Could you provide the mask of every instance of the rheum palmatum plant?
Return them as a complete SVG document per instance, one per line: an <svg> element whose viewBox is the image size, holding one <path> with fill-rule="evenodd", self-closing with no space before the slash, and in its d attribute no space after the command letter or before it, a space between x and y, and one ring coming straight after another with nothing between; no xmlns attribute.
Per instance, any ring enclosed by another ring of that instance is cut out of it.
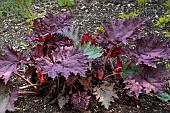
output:
<svg viewBox="0 0 170 113"><path fill-rule="evenodd" d="M24 57L22 53L15 50L10 46L7 47L4 54L0 55L0 85L1 89L0 98L3 101L0 101L1 111L4 112L7 110L12 111L14 110L14 103L16 99L16 95L21 93L22 94L30 93L35 94L46 94L46 100L52 104L57 103L61 110L67 103L73 105L75 109L85 111L88 107L91 101L91 94L95 95L96 98L107 110L113 101L118 98L115 81L107 81L107 78L112 77L118 81L124 81L125 86L124 88L128 95L138 98L141 93L159 93L159 94L165 91L165 86L169 73L164 67L163 60L170 60L170 48L168 48L169 40L164 41L152 36L146 38L143 34L143 30L145 27L145 23L146 19L138 17L138 18L131 17L128 19L124 19L116 21L111 20L109 25L101 24L105 31L94 35L86 33L81 36L78 34L79 29L74 29L73 24L73 20L68 12L54 15L47 12L45 17L35 19L31 34L26 34L25 39L31 43L31 53L27 56ZM12 89L9 87L12 77L16 76L27 82L29 86L16 87ZM18 68L25 65L26 71ZM26 90L31 88L33 92ZM111 70L107 69L110 65ZM104 74L106 73L111 73L108 75Z"/></svg>

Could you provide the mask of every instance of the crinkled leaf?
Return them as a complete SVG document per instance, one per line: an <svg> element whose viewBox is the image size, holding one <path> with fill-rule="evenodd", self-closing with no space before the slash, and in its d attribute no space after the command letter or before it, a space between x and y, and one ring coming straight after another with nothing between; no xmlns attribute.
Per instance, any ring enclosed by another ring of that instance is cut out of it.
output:
<svg viewBox="0 0 170 113"><path fill-rule="evenodd" d="M139 94L142 93L142 89L143 89L141 85L140 86L139 82L136 81L132 79L130 80L125 80L124 82L126 85L125 89L129 89L127 92L128 95L130 96L134 96L135 95L138 99Z"/></svg>
<svg viewBox="0 0 170 113"><path fill-rule="evenodd" d="M61 48L59 47L69 46L73 46L73 44L72 40L67 37L62 35L63 34L56 34L56 36L55 34L53 38L52 36L52 38L45 41L43 45L43 50L44 56L47 55L51 54L52 51L56 51L54 50Z"/></svg>
<svg viewBox="0 0 170 113"><path fill-rule="evenodd" d="M92 88L92 76L88 77L81 77L81 79L79 79L80 84L84 86L84 90L90 90L91 92Z"/></svg>
<svg viewBox="0 0 170 113"><path fill-rule="evenodd" d="M79 50L83 50L86 55L88 55L88 58L90 58L94 59L99 57L103 54L102 49L101 47L93 45L90 45L92 44L88 42L86 43L82 44L84 45L79 45Z"/></svg>
<svg viewBox="0 0 170 113"><path fill-rule="evenodd" d="M54 51L52 54L52 59L51 59L48 57L40 58L42 59L37 59L37 63L39 67L41 67L43 74L48 74L49 77L54 78L60 73L67 79L70 74L70 73L74 73L76 76L79 72L80 76L85 76L85 73L88 67L87 61L88 62L92 61L86 57L88 56L84 55L83 51L78 50L74 49L71 45L71 47L62 47L58 50Z"/></svg>
<svg viewBox="0 0 170 113"><path fill-rule="evenodd" d="M17 91L15 88L11 93L10 88L9 84L10 85L9 83L5 85L1 80L0 83L0 111L1 113L5 113L7 110L10 111L14 111L14 103L17 99Z"/></svg>
<svg viewBox="0 0 170 113"><path fill-rule="evenodd" d="M75 29L74 29L73 25L72 27L65 29L62 34L70 39L72 39L74 41L74 45L77 46L79 44L80 40L78 36L78 34L79 28Z"/></svg>
<svg viewBox="0 0 170 113"><path fill-rule="evenodd" d="M126 77L126 75L134 75L142 73L141 72L141 70L138 66L137 67L135 63L132 63L130 66L126 65L123 66L121 74L122 77Z"/></svg>
<svg viewBox="0 0 170 113"><path fill-rule="evenodd" d="M72 94L71 101L71 103L75 106L73 107L82 111L86 110L90 102L90 100L91 96L87 95L87 92L81 92L83 93L78 93Z"/></svg>
<svg viewBox="0 0 170 113"><path fill-rule="evenodd" d="M33 33L29 34L31 35L26 35L26 37L25 37L28 41L32 42L33 41L38 41L43 42L47 40L48 39L52 38L55 34L60 33L65 29L73 25L73 22L71 17L68 13L68 12L63 13L59 13L55 15L51 14L52 13L47 12L45 16L45 17L42 18L38 18L34 20L33 28L31 29L33 29Z"/></svg>
<svg viewBox="0 0 170 113"><path fill-rule="evenodd" d="M57 98L59 107L60 107L61 110L65 104L69 102L69 96L67 94L65 98L65 96L60 96Z"/></svg>
<svg viewBox="0 0 170 113"><path fill-rule="evenodd" d="M110 102L114 102L114 98L118 98L118 97L115 91L114 90L114 84L111 84L107 82L102 83L104 84L98 85L93 89L93 93L96 97L97 100L98 98L100 103L101 101L103 106L104 104L104 106L107 110L111 104L110 103Z"/></svg>
<svg viewBox="0 0 170 113"><path fill-rule="evenodd" d="M73 39L70 39L67 37L61 34L56 34L51 38L46 40L43 44L43 45L38 44L36 47L32 48L32 52L31 55L34 59L42 57L48 55L50 55L52 51L54 51L59 48L61 47L68 46L73 46L74 44L72 40Z"/></svg>
<svg viewBox="0 0 170 113"><path fill-rule="evenodd" d="M128 39L134 39L132 40L139 39L140 39L142 35L141 34L141 30L144 29L144 26L146 19L144 19L139 17L137 18L131 17L128 19L124 19L116 21L112 21L111 19L110 24L108 27L104 24L101 25L104 27L104 28L106 32L101 35L103 37L112 42L116 44L117 42L121 42L125 44L126 44Z"/></svg>
<svg viewBox="0 0 170 113"><path fill-rule="evenodd" d="M99 36L98 34L93 35L90 33L87 33L83 34L83 35L80 42L82 45L87 42L90 42L92 44L96 44L96 40L100 37Z"/></svg>
<svg viewBox="0 0 170 113"><path fill-rule="evenodd" d="M68 87L74 86L73 85L79 77L80 76L71 76L67 79L66 84Z"/></svg>
<svg viewBox="0 0 170 113"><path fill-rule="evenodd" d="M31 55L34 59L34 57L37 58L42 58L40 57L44 55L43 48L45 48L41 45L39 44L37 45L35 46L37 47L32 48L32 52Z"/></svg>
<svg viewBox="0 0 170 113"><path fill-rule="evenodd" d="M8 46L5 50L5 54L4 55L0 55L0 78L4 80L5 84L7 83L10 78L12 74L13 73L17 73L17 66L23 59L23 58L22 54L18 55L17 52L18 51L15 51L12 47Z"/></svg>
<svg viewBox="0 0 170 113"><path fill-rule="evenodd" d="M169 75L170 77L170 72L169 72L161 65L159 65L158 68L154 68L146 66L147 67L144 67L141 74L133 75L129 75L124 82L126 86L125 89L128 89L127 92L128 95L131 96L136 96L138 99L139 94L141 93L145 93L147 94L151 92L152 91L156 93L158 92L160 93L164 91L165 89L165 84L167 84L167 80L166 80Z"/></svg>
<svg viewBox="0 0 170 113"><path fill-rule="evenodd" d="M160 93L156 94L156 97L165 102L168 102L170 99L170 95L166 93Z"/></svg>
<svg viewBox="0 0 170 113"><path fill-rule="evenodd" d="M169 40L163 41L159 41L161 40L155 37L149 37L151 38L143 39L145 38L138 40L138 41L137 45L135 49L126 49L126 51L127 55L135 59L137 65L141 64L145 64L149 66L151 66L155 68L156 68L156 63L162 59L166 59L166 60L170 59L170 48L167 48L167 46L169 42Z"/></svg>

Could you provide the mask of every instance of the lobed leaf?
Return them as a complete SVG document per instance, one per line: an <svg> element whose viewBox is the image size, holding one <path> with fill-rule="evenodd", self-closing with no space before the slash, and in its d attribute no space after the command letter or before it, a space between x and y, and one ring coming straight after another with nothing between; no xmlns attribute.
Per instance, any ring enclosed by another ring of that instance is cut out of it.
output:
<svg viewBox="0 0 170 113"><path fill-rule="evenodd" d="M169 75L170 77L170 72L169 72L162 66L160 64L158 68L147 67L149 66L144 67L141 74L134 75L130 75L126 78L124 82L126 86L125 89L128 89L127 92L128 95L131 96L136 96L138 99L139 94L141 93L145 93L147 94L151 92L152 90L155 93L160 93L164 91L165 89L165 85L167 84L167 80L166 80Z"/></svg>
<svg viewBox="0 0 170 113"><path fill-rule="evenodd" d="M62 75L67 79L70 74L70 73L74 73L75 75L80 74L80 76L85 76L85 72L87 71L88 66L87 62L88 62L92 61L86 57L88 56L84 55L83 51L78 50L74 49L71 45L71 47L62 47L58 50L57 48L52 54L52 59L48 58L50 57L46 57L38 59L37 58L37 63L39 67L41 67L43 75L44 74L48 74L48 76L54 79L57 75L61 73L61 75Z"/></svg>
<svg viewBox="0 0 170 113"><path fill-rule="evenodd" d="M101 36L107 40L111 41L112 43L117 44L119 42L123 42L121 43L126 44L128 39L132 39L134 40L142 38L141 30L142 30L146 27L144 26L146 19L138 17L138 18L131 17L128 19L123 19L116 21L114 21L110 20L110 25L108 27L104 24L102 24L103 27L106 32L101 34Z"/></svg>
<svg viewBox="0 0 170 113"><path fill-rule="evenodd" d="M79 44L80 40L78 36L78 34L79 28L75 29L74 28L73 26L70 27L64 30L62 34L70 39L72 39L74 42L74 46L77 46Z"/></svg>
<svg viewBox="0 0 170 113"><path fill-rule="evenodd" d="M80 84L84 86L84 90L87 90L85 91L90 90L91 92L92 88L92 76L88 77L81 77L81 79L79 79Z"/></svg>
<svg viewBox="0 0 170 113"><path fill-rule="evenodd" d="M5 53L4 55L0 55L0 79L3 79L6 85L7 83L10 78L12 74L13 73L17 73L17 67L19 63L21 63L24 59L21 53L20 55L17 54L17 50L16 52L12 47L8 46L7 48L6 46Z"/></svg>
<svg viewBox="0 0 170 113"><path fill-rule="evenodd" d="M26 40L31 41L29 42L36 41L43 42L47 40L48 39L52 38L55 34L63 32L63 30L67 28L72 26L73 24L72 18L71 17L68 13L68 12L63 13L59 13L55 15L52 14L48 12L46 12L46 14L44 18L38 18L34 20L33 28L31 29L33 29L33 33L25 35Z"/></svg>
<svg viewBox="0 0 170 113"><path fill-rule="evenodd" d="M87 92L83 92L81 93L77 93L73 94L71 98L71 103L75 106L73 107L82 111L85 111L87 108L90 102L91 95L90 97L89 95L88 97Z"/></svg>
<svg viewBox="0 0 170 113"><path fill-rule="evenodd" d="M161 40L155 37L151 37L149 38L144 38L137 41L137 43L136 48L132 49L126 49L125 51L127 56L132 57L135 61L137 65L142 64L143 64L156 68L156 66L157 62L163 60L163 59L167 60L170 59L170 48L167 47L167 46L169 42L169 40L165 41L159 41Z"/></svg>
<svg viewBox="0 0 170 113"><path fill-rule="evenodd" d="M116 93L113 89L114 89L114 84L111 84L105 81L103 84L99 85L98 85L93 89L93 93L96 97L97 101L99 98L99 102L102 102L102 106L103 104L105 108L108 109L111 104L110 103L110 102L114 102L114 99L112 98L118 98L117 94Z"/></svg>
<svg viewBox="0 0 170 113"><path fill-rule="evenodd" d="M168 102L170 99L170 95L166 93L160 93L156 94L156 97L165 102Z"/></svg>
<svg viewBox="0 0 170 113"><path fill-rule="evenodd" d="M100 57L103 53L101 48L97 46L93 45L90 45L92 44L88 42L86 43L82 44L84 45L79 45L78 49L81 50L83 50L86 56L87 54L88 56L88 58L94 59Z"/></svg>
<svg viewBox="0 0 170 113"><path fill-rule="evenodd" d="M126 65L123 66L121 74L122 77L126 77L128 75L136 75L141 73L141 69L137 66L136 65L135 63L132 63L130 66Z"/></svg>
<svg viewBox="0 0 170 113"><path fill-rule="evenodd" d="M62 109L65 104L69 102L69 96L67 94L65 98L65 96L60 96L57 98L60 109Z"/></svg>
<svg viewBox="0 0 170 113"><path fill-rule="evenodd" d="M14 103L17 99L17 90L15 89L12 90L14 91L10 91L10 86L9 85L11 84L7 83L6 86L1 80L0 82L0 111L1 113L5 113L7 110L10 111L14 111Z"/></svg>

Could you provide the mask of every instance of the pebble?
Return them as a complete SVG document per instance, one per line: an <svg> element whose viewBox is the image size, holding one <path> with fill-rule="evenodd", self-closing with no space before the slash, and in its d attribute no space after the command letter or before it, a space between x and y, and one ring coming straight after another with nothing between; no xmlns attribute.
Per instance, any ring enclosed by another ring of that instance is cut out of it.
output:
<svg viewBox="0 0 170 113"><path fill-rule="evenodd" d="M83 9L82 10L86 8L86 6L83 6L79 9Z"/></svg>
<svg viewBox="0 0 170 113"><path fill-rule="evenodd" d="M61 11L66 12L68 10L66 9L61 9Z"/></svg>

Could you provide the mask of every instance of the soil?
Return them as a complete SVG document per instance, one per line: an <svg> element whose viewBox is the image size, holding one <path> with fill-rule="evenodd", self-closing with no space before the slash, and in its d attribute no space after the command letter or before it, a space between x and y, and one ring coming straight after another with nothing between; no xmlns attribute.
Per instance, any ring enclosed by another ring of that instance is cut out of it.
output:
<svg viewBox="0 0 170 113"><path fill-rule="evenodd" d="M138 6L136 0L124 0L126 1L120 0L76 0L74 6L70 8L60 7L56 5L56 0L49 0L45 1L37 2L33 5L33 11L38 12L49 11L53 13L56 13L61 11L64 12L69 10L74 18L75 26L80 28L80 33L95 32L96 28L100 26L102 22L107 23L111 19L116 19L121 13L125 13L132 12L139 7ZM118 96L121 97L111 104L108 110L106 109L92 97L92 100L88 108L84 113L153 113L170 113L170 102L163 102L155 97L147 95L140 95L139 100L129 97L123 93ZM24 33L27 29L27 25L23 19L19 20L15 22L11 19L14 17L8 15L1 18L0 23L0 52L3 52L2 48L6 45L10 44L14 46L17 50L24 50L26 51L29 45L24 39ZM60 107L56 104L50 104L45 100L46 96L40 95L19 95L18 99L15 103L15 109L14 113L79 113L80 111L76 110L70 105L66 105L63 110L58 108ZM147 31L156 35L163 35L164 28L155 27L154 25L160 16L162 16L167 9L163 4L165 0L148 0L149 1L145 6L144 11L141 16L148 18L147 25Z"/></svg>

